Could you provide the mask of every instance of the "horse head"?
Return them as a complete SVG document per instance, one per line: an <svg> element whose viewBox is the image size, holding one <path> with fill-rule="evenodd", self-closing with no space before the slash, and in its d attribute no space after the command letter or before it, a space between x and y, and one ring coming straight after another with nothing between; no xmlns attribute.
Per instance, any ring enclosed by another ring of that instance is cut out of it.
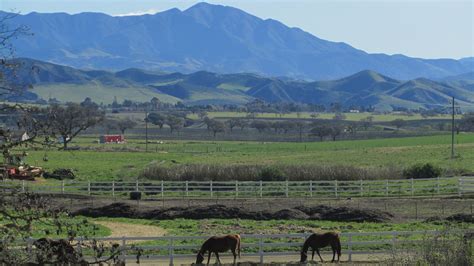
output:
<svg viewBox="0 0 474 266"><path fill-rule="evenodd" d="M204 261L204 254L200 252L197 254L196 260L196 264L198 265L203 263L202 262Z"/></svg>
<svg viewBox="0 0 474 266"><path fill-rule="evenodd" d="M300 262L306 262L307 258L307 252L303 251L301 251L301 257Z"/></svg>

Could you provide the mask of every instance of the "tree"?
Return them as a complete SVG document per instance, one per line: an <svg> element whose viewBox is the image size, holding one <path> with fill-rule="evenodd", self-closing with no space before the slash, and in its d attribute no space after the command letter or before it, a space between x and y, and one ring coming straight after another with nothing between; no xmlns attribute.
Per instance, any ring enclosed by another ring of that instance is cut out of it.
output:
<svg viewBox="0 0 474 266"><path fill-rule="evenodd" d="M118 121L114 119L109 118L105 118L102 124L106 132L106 134L110 134L111 131L118 129Z"/></svg>
<svg viewBox="0 0 474 266"><path fill-rule="evenodd" d="M268 122L259 120L255 120L251 123L251 127L257 129L258 132L261 133L270 128L270 126Z"/></svg>
<svg viewBox="0 0 474 266"><path fill-rule="evenodd" d="M342 113L339 112L335 114L333 118L333 120L345 120L346 118L346 116Z"/></svg>
<svg viewBox="0 0 474 266"><path fill-rule="evenodd" d="M225 126L223 122L217 120L213 120L211 124L210 125L210 129L213 133L214 138L215 138L217 133L221 132L225 132Z"/></svg>
<svg viewBox="0 0 474 266"><path fill-rule="evenodd" d="M61 106L57 104L53 104L48 109L48 120L51 124L52 132L54 136L60 136L63 145L63 149L66 150L69 142L80 133L91 127L92 127L103 121L105 117L103 112L93 107L84 107L75 103L69 103L65 106Z"/></svg>
<svg viewBox="0 0 474 266"><path fill-rule="evenodd" d="M298 131L299 135L299 140L301 143L302 139L302 136L303 132L307 125L308 124L303 121L296 121L295 123L295 127Z"/></svg>
<svg viewBox="0 0 474 266"><path fill-rule="evenodd" d="M124 118L126 119L121 119L117 121L116 125L118 130L120 130L121 134L124 135L126 130L134 128L136 125L137 127L137 122L134 121L129 118Z"/></svg>
<svg viewBox="0 0 474 266"><path fill-rule="evenodd" d="M152 110L155 111L159 110L161 104L159 99L157 97L153 97L150 102Z"/></svg>
<svg viewBox="0 0 474 266"><path fill-rule="evenodd" d="M184 124L184 120L183 118L172 115L169 115L166 120L166 124L169 126L170 130L171 134L172 133L176 130L179 134L179 130L183 128Z"/></svg>
<svg viewBox="0 0 474 266"><path fill-rule="evenodd" d="M237 118L233 118L228 120L227 119L226 124L232 133L233 128L237 126L241 123L241 119Z"/></svg>
<svg viewBox="0 0 474 266"><path fill-rule="evenodd" d="M328 136L330 133L331 129L326 125L318 125L320 126L316 126L310 130L310 135L317 136L319 137L321 142L323 141L324 137Z"/></svg>
<svg viewBox="0 0 474 266"><path fill-rule="evenodd" d="M373 116L367 116L367 117L360 120L362 124L362 126L365 130L369 130L368 129L372 124L373 120Z"/></svg>
<svg viewBox="0 0 474 266"><path fill-rule="evenodd" d="M150 113L147 117L148 121L155 125L158 125L161 130L166 122L167 117L164 115L160 113Z"/></svg>
<svg viewBox="0 0 474 266"><path fill-rule="evenodd" d="M52 204L49 198L27 192L21 193L13 189L4 191L0 196L0 212L2 216L2 230L0 230L0 264L5 265L100 265L109 262L115 265L122 263L119 256L123 250L118 244L106 245L93 238L84 240L79 244L75 243L77 237L87 236L88 232L95 232L99 228L83 219L73 219L67 211L59 209ZM131 246L128 252L135 253L139 259L143 250ZM29 239L38 238L38 234L43 237L28 243ZM84 254L81 250L91 250L89 254Z"/></svg>
<svg viewBox="0 0 474 266"><path fill-rule="evenodd" d="M398 118L399 119L396 119L392 121L391 120L391 124L397 128L398 131L401 127L402 127L406 125L406 121L402 119Z"/></svg>
<svg viewBox="0 0 474 266"><path fill-rule="evenodd" d="M459 123L459 129L463 131L470 132L474 131L474 114L467 114L463 116Z"/></svg>
<svg viewBox="0 0 474 266"><path fill-rule="evenodd" d="M336 138L344 132L344 128L343 127L338 125L333 125L335 126L331 126L329 131L329 135L332 137L333 141L336 141Z"/></svg>

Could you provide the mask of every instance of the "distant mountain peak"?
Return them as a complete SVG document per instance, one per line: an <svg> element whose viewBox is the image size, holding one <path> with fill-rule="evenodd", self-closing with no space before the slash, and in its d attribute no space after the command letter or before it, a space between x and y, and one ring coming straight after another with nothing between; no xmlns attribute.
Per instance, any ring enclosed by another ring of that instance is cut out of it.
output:
<svg viewBox="0 0 474 266"><path fill-rule="evenodd" d="M230 73L249 72L267 76L286 76L294 79L325 80L341 78L366 69L371 69L382 75L406 80L422 76L429 78L440 78L472 71L473 62L470 58L459 60L426 60L399 55L369 54L344 43L333 42L321 39L298 28L291 28L273 19L264 20L237 8L200 2L183 11L173 9L151 15L116 17L98 13L83 13L75 15L60 13L47 14L39 13L18 16L11 20L13 25L27 25L34 36L21 37L14 41L17 55L52 62L58 62L78 68L117 70L133 67L187 73L203 70L220 73Z"/></svg>

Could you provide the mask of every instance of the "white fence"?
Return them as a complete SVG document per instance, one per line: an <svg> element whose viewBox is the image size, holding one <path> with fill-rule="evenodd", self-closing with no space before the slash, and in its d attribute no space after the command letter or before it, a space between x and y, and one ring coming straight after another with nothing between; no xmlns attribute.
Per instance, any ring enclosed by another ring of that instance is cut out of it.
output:
<svg viewBox="0 0 474 266"><path fill-rule="evenodd" d="M113 181L69 181L40 183L24 181L4 181L0 183L0 189L7 189L15 187L23 191L28 191L40 193L54 193L111 196L126 196L131 192L141 192L143 197L154 198L183 198L202 197L206 198L225 197L231 198L294 197L392 197L415 196L446 195L456 194L460 196L467 193L474 193L474 177L454 177L450 178L418 179L388 180L328 181L277 181L273 182L259 181L162 181L155 182L151 181L119 182Z"/></svg>
<svg viewBox="0 0 474 266"><path fill-rule="evenodd" d="M139 260L151 260L160 261L161 266L164 263L174 266L174 261L178 259L182 261L190 262L194 261L201 244L210 236L165 236L163 237L127 237L105 238L95 238L100 241L120 243L122 250L121 259L128 260L135 260L137 255L128 253L127 250L133 250L132 246L141 248L144 252ZM437 231L404 231L402 232L392 231L390 232L356 232L342 233L341 237L342 255L341 260L346 261L353 261L353 255L360 254L366 254L370 255L383 254L387 256L391 255L393 251L405 251L409 250L414 251L419 243L441 233ZM261 263L270 262L278 256L293 256L299 260L300 251L304 241L310 234L306 234L241 235L242 241L242 261L248 261L257 260ZM333 255L329 253L327 248L321 253ZM224 259L231 254L223 254ZM451 237L453 232L450 232Z"/></svg>

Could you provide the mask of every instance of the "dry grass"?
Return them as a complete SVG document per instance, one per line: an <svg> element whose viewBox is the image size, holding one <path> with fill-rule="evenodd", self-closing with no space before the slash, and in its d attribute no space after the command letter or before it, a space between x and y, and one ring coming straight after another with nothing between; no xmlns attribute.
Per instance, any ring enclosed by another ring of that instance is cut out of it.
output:
<svg viewBox="0 0 474 266"><path fill-rule="evenodd" d="M95 224L101 225L106 227L110 229L112 233L109 237L155 237L164 236L167 232L166 230L160 227L156 226L148 225L134 224L112 221L94 221ZM132 243L140 242L141 241L126 241Z"/></svg>

